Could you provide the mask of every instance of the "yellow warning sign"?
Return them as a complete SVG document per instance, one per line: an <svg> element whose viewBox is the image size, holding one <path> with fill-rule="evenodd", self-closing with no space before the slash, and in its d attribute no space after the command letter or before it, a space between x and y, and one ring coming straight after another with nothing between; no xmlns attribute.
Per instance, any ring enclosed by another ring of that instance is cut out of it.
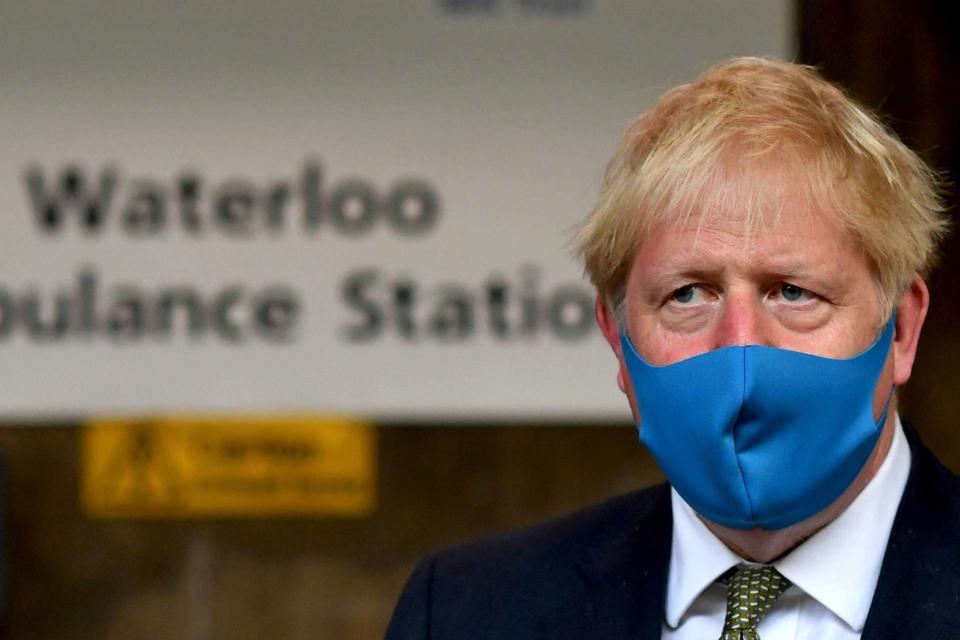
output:
<svg viewBox="0 0 960 640"><path fill-rule="evenodd" d="M116 419L93 422L83 430L81 501L87 514L94 517L185 517L313 515L362 516L371 513L376 503L376 436L372 426L348 419L292 418L201 418Z"/></svg>

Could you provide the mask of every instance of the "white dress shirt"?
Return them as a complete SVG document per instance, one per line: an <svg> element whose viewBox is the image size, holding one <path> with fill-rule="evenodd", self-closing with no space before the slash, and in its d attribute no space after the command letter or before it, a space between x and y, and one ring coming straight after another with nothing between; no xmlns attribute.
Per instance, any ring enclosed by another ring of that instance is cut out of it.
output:
<svg viewBox="0 0 960 640"><path fill-rule="evenodd" d="M875 476L842 514L790 553L772 564L792 583L757 626L761 640L855 640L860 638L878 579L887 542L910 469L910 452L897 415L895 429L890 450ZM729 569L740 564L750 564L728 548L707 528L688 504L674 490L672 494L673 532L665 615L662 638L666 640L712 640L720 637L725 616L726 588L715 580Z"/></svg>

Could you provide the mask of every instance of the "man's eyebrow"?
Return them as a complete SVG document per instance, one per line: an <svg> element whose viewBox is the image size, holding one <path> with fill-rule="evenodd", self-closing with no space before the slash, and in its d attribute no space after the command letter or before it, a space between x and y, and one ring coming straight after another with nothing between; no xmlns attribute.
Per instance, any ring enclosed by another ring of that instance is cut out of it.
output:
<svg viewBox="0 0 960 640"><path fill-rule="evenodd" d="M799 278L816 282L826 286L837 286L845 279L841 265L826 265L821 262L800 258L774 256L749 264L749 272L755 276L793 278ZM665 264L656 265L650 272L653 279L700 278L709 279L721 275L726 269L726 265L718 265L704 256L692 256L688 255L671 260L667 260Z"/></svg>
<svg viewBox="0 0 960 640"><path fill-rule="evenodd" d="M699 273L709 274L722 271L729 265L719 263L715 257L707 253L693 252L686 252L672 255L658 264L653 266L653 270L659 274L676 274ZM800 257L776 255L751 260L749 264L750 270L791 273L803 273L815 271L823 272L827 271L822 262Z"/></svg>

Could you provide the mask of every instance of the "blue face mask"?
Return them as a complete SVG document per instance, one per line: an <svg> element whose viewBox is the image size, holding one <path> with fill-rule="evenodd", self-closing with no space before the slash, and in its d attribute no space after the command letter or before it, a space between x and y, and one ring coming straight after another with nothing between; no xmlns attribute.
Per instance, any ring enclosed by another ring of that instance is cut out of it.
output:
<svg viewBox="0 0 960 640"><path fill-rule="evenodd" d="M876 443L888 412L892 388L882 415L875 421L872 410L874 391L892 342L894 327L893 317L875 343L864 352L850 359L832 359L766 346L729 346L668 365L656 367L640 358L626 333L621 333L621 344L641 417L640 440L647 446L678 493L702 516L731 528L777 530L811 517L836 500L859 474Z"/></svg>

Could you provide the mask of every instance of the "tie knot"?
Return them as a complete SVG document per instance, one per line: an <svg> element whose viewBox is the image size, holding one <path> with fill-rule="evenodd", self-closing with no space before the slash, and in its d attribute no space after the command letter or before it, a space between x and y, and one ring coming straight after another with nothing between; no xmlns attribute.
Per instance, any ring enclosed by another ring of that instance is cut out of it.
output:
<svg viewBox="0 0 960 640"><path fill-rule="evenodd" d="M747 566L728 572L719 580L727 585L727 611L721 640L758 640L756 628L762 618L786 589L790 586L790 582L771 566Z"/></svg>

